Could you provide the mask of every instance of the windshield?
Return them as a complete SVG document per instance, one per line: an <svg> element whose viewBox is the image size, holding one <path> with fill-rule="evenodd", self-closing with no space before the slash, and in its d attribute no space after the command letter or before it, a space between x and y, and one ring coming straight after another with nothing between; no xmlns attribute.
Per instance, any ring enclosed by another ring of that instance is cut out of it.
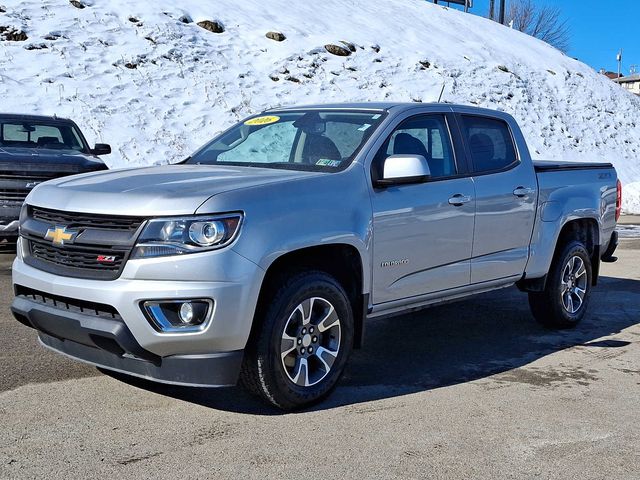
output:
<svg viewBox="0 0 640 480"><path fill-rule="evenodd" d="M12 121L0 121L0 147L28 148L45 149L59 149L66 150L87 151L86 147L76 127L71 124L58 123L54 124L27 122L11 120Z"/></svg>
<svg viewBox="0 0 640 480"><path fill-rule="evenodd" d="M301 110L254 117L239 123L203 147L187 160L187 164L221 164L323 171L335 171L347 168L361 147L380 123L384 115L384 112L365 112L353 110L328 111L314 110Z"/></svg>

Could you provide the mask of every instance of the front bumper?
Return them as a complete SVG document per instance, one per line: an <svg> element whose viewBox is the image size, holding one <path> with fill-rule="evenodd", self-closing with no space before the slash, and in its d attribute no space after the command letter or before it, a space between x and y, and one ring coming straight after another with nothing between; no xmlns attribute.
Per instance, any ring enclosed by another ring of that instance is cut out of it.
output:
<svg viewBox="0 0 640 480"><path fill-rule="evenodd" d="M46 347L77 360L115 371L159 382L179 385L213 387L234 385L237 380L243 356L242 351L195 355L175 355L161 357L144 350L137 342L122 320L118 318L108 318L68 311L23 297L18 297L13 301L12 310L15 317L22 323L38 330L40 342Z"/></svg>
<svg viewBox="0 0 640 480"><path fill-rule="evenodd" d="M33 268L22 261L20 244L13 266L13 281L17 294L11 309L18 320L38 330L41 342L47 347L77 359L106 368L167 383L187 385L217 386L235 384L245 346L249 336L264 270L230 249L180 257L128 262L120 278L110 281L81 279L59 276ZM155 300L168 301L203 297L213 301L213 312L207 325L202 331L170 333L158 332L145 317L141 305L144 301ZM223 282L214 278L227 278Z"/></svg>
<svg viewBox="0 0 640 480"><path fill-rule="evenodd" d="M15 248L15 243L17 240L19 232L19 221L15 218L0 218L0 248L8 246Z"/></svg>

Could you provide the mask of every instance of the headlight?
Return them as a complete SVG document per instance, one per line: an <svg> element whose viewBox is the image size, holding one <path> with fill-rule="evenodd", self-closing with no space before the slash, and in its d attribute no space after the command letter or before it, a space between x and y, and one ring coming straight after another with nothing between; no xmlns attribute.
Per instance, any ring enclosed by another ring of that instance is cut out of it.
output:
<svg viewBox="0 0 640 480"><path fill-rule="evenodd" d="M131 258L135 259L187 254L222 248L230 244L237 236L242 220L242 214L237 213L225 215L195 216L180 218L153 219L147 223L133 251Z"/></svg>

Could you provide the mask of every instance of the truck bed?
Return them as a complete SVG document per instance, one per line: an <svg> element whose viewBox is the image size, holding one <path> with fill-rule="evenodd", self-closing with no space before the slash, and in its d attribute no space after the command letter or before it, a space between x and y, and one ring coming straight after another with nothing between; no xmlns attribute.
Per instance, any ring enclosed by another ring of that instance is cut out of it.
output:
<svg viewBox="0 0 640 480"><path fill-rule="evenodd" d="M613 167L612 163L596 162L582 162L560 161L551 161L535 160L533 163L536 172L542 172L560 170L592 169L608 169Z"/></svg>

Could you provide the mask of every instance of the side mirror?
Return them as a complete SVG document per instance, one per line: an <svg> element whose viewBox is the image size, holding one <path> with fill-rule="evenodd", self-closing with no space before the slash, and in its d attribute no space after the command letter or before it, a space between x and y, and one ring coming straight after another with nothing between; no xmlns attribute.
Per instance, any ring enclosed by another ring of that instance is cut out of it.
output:
<svg viewBox="0 0 640 480"><path fill-rule="evenodd" d="M111 154L112 150L111 151L111 146L108 144L103 144L97 143L94 148L90 150L90 153L97 156Z"/></svg>
<svg viewBox="0 0 640 480"><path fill-rule="evenodd" d="M429 166L425 157L421 155L398 154L387 157L384 162L382 179L377 181L378 186L388 186L404 184L421 183L426 181L431 175Z"/></svg>

